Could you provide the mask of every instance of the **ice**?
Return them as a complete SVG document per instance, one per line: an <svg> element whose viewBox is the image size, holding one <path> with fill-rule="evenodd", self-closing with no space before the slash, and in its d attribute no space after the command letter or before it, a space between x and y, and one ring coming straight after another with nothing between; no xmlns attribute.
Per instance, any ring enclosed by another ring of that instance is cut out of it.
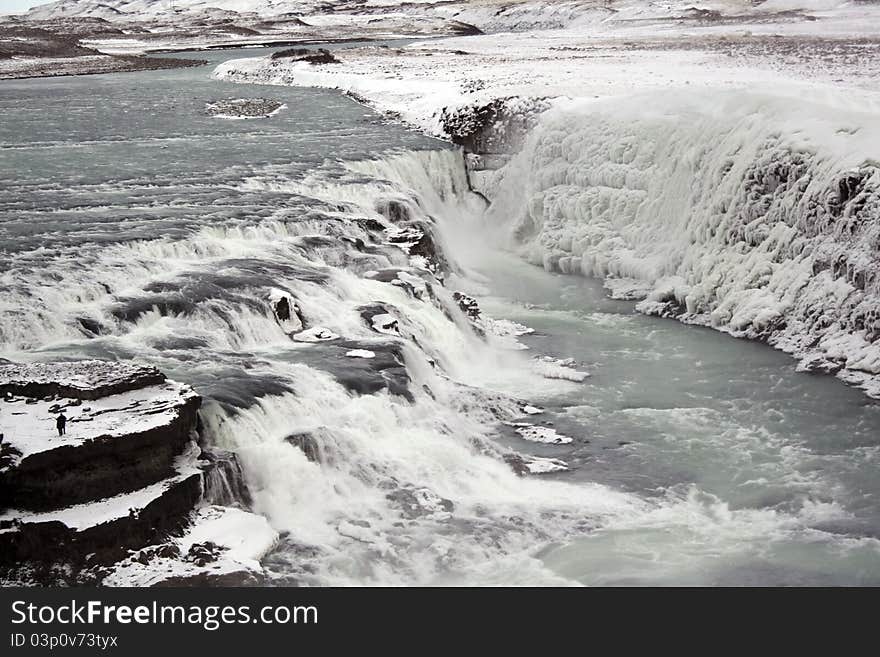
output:
<svg viewBox="0 0 880 657"><path fill-rule="evenodd" d="M525 463L526 467L531 474L547 474L557 472L563 472L569 470L568 464L564 461L557 459L538 457L531 457L526 459Z"/></svg>
<svg viewBox="0 0 880 657"><path fill-rule="evenodd" d="M346 352L346 356L354 358L369 359L375 358L376 354L372 351L363 349L354 349Z"/></svg>
<svg viewBox="0 0 880 657"><path fill-rule="evenodd" d="M880 154L880 128L874 118L874 102L866 98L862 109L851 105L847 96L819 96L795 99L793 88L751 91L650 95L650 112L640 100L610 99L570 105L547 113L522 150L505 169L496 202L489 211L497 223L509 226L512 246L533 263L556 272L563 258L576 259L579 273L607 279L616 296L646 295L638 310L709 326L738 336L763 339L797 356L820 354L850 369L873 375L880 372L880 349L873 340L880 290L875 282L878 224L871 220L880 204L880 172L874 163Z"/></svg>
<svg viewBox="0 0 880 657"><path fill-rule="evenodd" d="M293 335L293 340L300 342L318 342L335 340L341 337L329 329L320 326L316 326Z"/></svg>
<svg viewBox="0 0 880 657"><path fill-rule="evenodd" d="M156 382L165 378L154 369L130 362L87 360L80 361L45 363L40 362L13 364L0 364L0 386L22 387L30 384L42 386L59 386L69 390L70 396L80 396L91 393L98 396L102 391L117 387L137 388L137 382L144 381Z"/></svg>
<svg viewBox="0 0 880 657"><path fill-rule="evenodd" d="M557 433L555 429L550 427L526 424L525 426L518 426L514 429L522 438L531 442L554 444L567 444L572 442L573 438Z"/></svg>

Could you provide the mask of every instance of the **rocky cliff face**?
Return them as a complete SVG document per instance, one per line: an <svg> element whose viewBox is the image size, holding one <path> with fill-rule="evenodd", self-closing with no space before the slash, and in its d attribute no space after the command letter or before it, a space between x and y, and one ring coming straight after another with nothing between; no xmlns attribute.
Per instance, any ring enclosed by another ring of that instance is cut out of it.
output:
<svg viewBox="0 0 880 657"><path fill-rule="evenodd" d="M205 491L227 477L228 466L219 471L217 463L229 464L215 455L206 460L197 444L199 396L189 387L166 379L157 369L130 364L93 361L61 363L7 364L0 367L0 512L0 580L18 583L99 583L116 570L118 563L146 546L155 546L147 557L138 552L140 569L148 569L153 556L182 560L190 569L174 568L176 584L208 580L198 569L223 559L223 536L209 541L214 546L199 566L168 542L192 532L208 508L213 519L233 511L249 516L247 512L206 505ZM260 567L255 563L238 569L225 567L226 575L244 570L252 580ZM68 418L63 435L58 429L56 417ZM125 584L125 577L117 574L113 582ZM149 583L164 581L156 574ZM263 536L272 534L265 525Z"/></svg>

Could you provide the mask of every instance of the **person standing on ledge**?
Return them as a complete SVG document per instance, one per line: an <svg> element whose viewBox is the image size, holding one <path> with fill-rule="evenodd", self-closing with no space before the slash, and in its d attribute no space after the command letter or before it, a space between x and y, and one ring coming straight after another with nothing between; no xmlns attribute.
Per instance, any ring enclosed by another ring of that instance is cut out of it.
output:
<svg viewBox="0 0 880 657"><path fill-rule="evenodd" d="M67 418L62 411L56 419L56 426L58 431L58 435L62 436L66 435L66 430Z"/></svg>

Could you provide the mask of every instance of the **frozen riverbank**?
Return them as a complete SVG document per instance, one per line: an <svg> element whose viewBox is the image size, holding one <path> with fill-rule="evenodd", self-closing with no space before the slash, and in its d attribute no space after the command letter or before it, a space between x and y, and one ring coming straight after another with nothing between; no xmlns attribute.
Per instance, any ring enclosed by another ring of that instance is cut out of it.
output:
<svg viewBox="0 0 880 657"><path fill-rule="evenodd" d="M470 107L481 107L504 98L587 98L617 96L662 89L699 90L739 89L801 83L829 85L830 89L873 89L880 72L880 6L844 3L844 8L833 12L779 12L767 3L757 8L711 19L684 6L638 12L632 3L613 3L622 7L615 13L597 9L560 17L562 7L587 3L565 3L556 7L535 1L518 5L521 15L509 12L490 19L476 15L479 5L463 8L463 15L491 33L463 38L436 39L391 49L371 47L346 50L342 66L316 66L267 58L228 61L216 69L215 76L232 81L334 88L342 90L433 135L450 137L443 115ZM544 15L557 29L533 29L544 25L539 17ZM727 3L740 11L743 3Z"/></svg>
<svg viewBox="0 0 880 657"><path fill-rule="evenodd" d="M195 51L371 41L375 42L406 38L475 34L480 30L448 16L434 13L380 12L349 3L287 3L289 11L275 11L264 3L237 3L229 9L222 2L135 3L110 0L102 3L82 2L57 2L36 7L26 14L5 16L0 8L0 80L150 70L198 65L195 59L143 56L149 53Z"/></svg>

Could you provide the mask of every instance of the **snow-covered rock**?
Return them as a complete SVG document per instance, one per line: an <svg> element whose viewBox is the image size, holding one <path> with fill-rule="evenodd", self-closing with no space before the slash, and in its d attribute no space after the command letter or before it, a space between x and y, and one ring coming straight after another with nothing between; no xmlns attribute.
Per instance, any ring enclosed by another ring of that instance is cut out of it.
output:
<svg viewBox="0 0 880 657"><path fill-rule="evenodd" d="M569 470L569 466L566 462L559 459L537 457L526 459L525 464L530 474L547 474L557 472L564 472Z"/></svg>
<svg viewBox="0 0 880 657"><path fill-rule="evenodd" d="M172 537L166 542L144 548L113 566L101 583L106 586L172 586L213 585L238 586L263 582L265 576L259 560L276 544L278 537L265 518L236 508L213 506L199 508L189 519L189 527L178 537Z"/></svg>
<svg viewBox="0 0 880 657"><path fill-rule="evenodd" d="M229 494L217 495L215 479L222 479L226 489L244 490L242 482L228 481L231 473L217 453L203 454L194 439L200 399L190 387L166 379L157 369L124 362L80 361L0 365L0 536L0 581L5 583L142 585L156 583L216 582L241 583L260 575L258 560L276 539L265 520L239 510L212 506L192 513L208 499L229 498ZM180 533L172 548L161 551L169 559L156 566L160 574L140 572L149 560L140 555L136 566L126 555ZM223 552L202 572L208 542ZM183 561L169 574L166 568L183 549ZM56 429L56 418L63 415L67 420L64 433Z"/></svg>
<svg viewBox="0 0 880 657"><path fill-rule="evenodd" d="M292 335L294 341L301 342L318 342L337 340L340 336L328 329L320 326L316 326Z"/></svg>
<svg viewBox="0 0 880 657"><path fill-rule="evenodd" d="M238 98L210 102L206 104L205 111L212 117L226 119L245 119L268 118L287 108L285 104L271 99L255 98Z"/></svg>
<svg viewBox="0 0 880 657"><path fill-rule="evenodd" d="M8 456L0 467L0 489L7 504L37 509L101 498L133 490L169 475L175 459L191 440L200 399L188 386L169 381L157 370L130 364L94 361L0 365L0 430ZM56 419L62 412L67 419L65 436L57 434Z"/></svg>
<svg viewBox="0 0 880 657"><path fill-rule="evenodd" d="M574 441L572 438L559 433L551 427L530 424L523 422L512 423L517 434L527 441L548 444L568 444Z"/></svg>
<svg viewBox="0 0 880 657"><path fill-rule="evenodd" d="M277 289L272 289L269 294L269 301L272 306L273 312L279 324L288 335L294 335L304 330L304 324L300 310L295 300L290 294L285 291Z"/></svg>

